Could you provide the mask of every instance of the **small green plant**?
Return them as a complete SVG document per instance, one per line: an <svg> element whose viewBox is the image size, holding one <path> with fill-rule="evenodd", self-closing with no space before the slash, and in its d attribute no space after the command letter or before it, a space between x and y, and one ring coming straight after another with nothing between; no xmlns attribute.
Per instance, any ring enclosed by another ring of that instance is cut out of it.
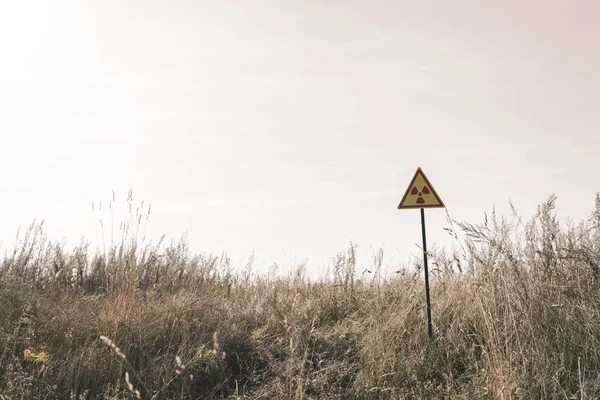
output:
<svg viewBox="0 0 600 400"><path fill-rule="evenodd" d="M266 327L255 328L251 333L251 336L253 340L259 340L263 339L266 332Z"/></svg>

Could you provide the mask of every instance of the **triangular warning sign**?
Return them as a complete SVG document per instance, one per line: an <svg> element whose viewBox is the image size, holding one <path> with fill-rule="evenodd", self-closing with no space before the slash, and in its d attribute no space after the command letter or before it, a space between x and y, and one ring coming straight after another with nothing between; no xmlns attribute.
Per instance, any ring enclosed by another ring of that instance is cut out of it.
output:
<svg viewBox="0 0 600 400"><path fill-rule="evenodd" d="M435 190L421 169L422 168L418 168L411 182L398 206L398 209L411 208L427 208L446 207Z"/></svg>

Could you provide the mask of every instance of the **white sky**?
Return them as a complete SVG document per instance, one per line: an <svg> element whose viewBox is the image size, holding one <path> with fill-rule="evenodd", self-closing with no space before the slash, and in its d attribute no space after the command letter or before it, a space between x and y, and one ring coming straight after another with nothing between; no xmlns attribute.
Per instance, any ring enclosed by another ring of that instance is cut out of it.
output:
<svg viewBox="0 0 600 400"><path fill-rule="evenodd" d="M229 252L237 263L255 249L259 266L278 261L285 265L308 258L310 269L317 270L352 240L367 257L373 248L384 246L390 266L406 261L420 242L419 211L399 211L395 209L417 167L422 167L455 219L476 222L495 204L505 212L510 198L526 217L551 193L557 192L561 214L583 219L592 210L594 195L600 188L600 45L600 2L596 1L339 1L160 1L156 0L48 1L8 1L0 5L0 168L3 193L0 197L0 240L5 248L12 246L18 226L27 226L35 218L44 219L49 237L76 245L82 235L96 245L95 228L99 215L91 211L91 203L110 200L113 188L122 205L130 188L136 200L152 204L147 234L156 239L162 234L176 238L187 231L192 251ZM446 241L444 210L426 211L429 243Z"/></svg>

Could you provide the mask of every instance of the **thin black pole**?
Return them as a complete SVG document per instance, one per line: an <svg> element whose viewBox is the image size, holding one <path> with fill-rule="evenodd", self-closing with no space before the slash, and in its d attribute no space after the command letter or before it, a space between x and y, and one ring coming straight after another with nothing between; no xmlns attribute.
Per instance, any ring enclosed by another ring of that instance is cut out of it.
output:
<svg viewBox="0 0 600 400"><path fill-rule="evenodd" d="M428 326L428 330L429 338L433 339L432 323L431 316L430 293L429 285L428 268L428 260L427 253L426 236L425 223L424 208L421 208L422 239L423 243L424 262L425 280L426 296L427 310Z"/></svg>

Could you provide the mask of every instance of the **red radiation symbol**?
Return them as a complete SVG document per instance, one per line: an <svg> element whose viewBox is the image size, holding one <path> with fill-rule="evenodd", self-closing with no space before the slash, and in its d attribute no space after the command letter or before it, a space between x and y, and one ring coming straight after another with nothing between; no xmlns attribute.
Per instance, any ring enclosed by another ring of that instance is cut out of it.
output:
<svg viewBox="0 0 600 400"><path fill-rule="evenodd" d="M416 201L417 204L423 204L426 202L425 201L422 196L424 195L422 194L430 194L430 191L428 187L424 185L422 191L419 191L416 186L414 187L413 187L410 193L412 195L417 195L419 196L417 200Z"/></svg>

